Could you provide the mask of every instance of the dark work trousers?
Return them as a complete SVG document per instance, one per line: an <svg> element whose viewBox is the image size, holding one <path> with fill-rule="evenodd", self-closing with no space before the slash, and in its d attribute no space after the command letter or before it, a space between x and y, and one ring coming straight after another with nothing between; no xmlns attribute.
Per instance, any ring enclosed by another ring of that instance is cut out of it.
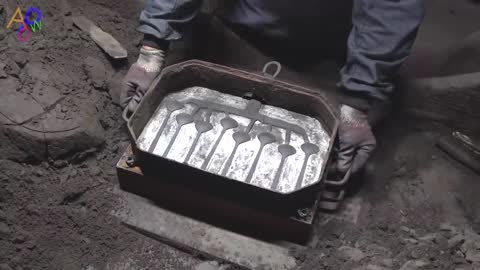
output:
<svg viewBox="0 0 480 270"><path fill-rule="evenodd" d="M227 24L261 50L273 55L277 59L295 64L302 64L323 55L341 55L344 51L347 59L340 73L338 86L353 97L359 96L361 100L376 99L387 100L394 89L392 79L410 52L424 13L424 0L363 0L343 1L309 0L298 1L286 0L228 0L222 17ZM140 31L164 40L179 40L190 27L202 4L202 0L147 0L147 5L140 17ZM366 103L358 103L356 107L368 107Z"/></svg>

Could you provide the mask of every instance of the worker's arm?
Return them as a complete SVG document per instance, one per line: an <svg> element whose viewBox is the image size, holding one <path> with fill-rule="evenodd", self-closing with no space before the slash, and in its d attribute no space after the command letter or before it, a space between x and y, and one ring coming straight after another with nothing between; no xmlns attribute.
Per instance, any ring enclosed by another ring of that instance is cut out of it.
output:
<svg viewBox="0 0 480 270"><path fill-rule="evenodd" d="M341 71L339 86L343 93L340 114L338 162L337 167L340 172L344 173L350 169L355 172L364 166L371 153L375 148L376 142L367 118L370 107L378 101L387 101L394 90L392 79L409 54L417 34L419 27L424 15L424 0L353 0L354 5L352 16L353 26L348 39L348 56L346 64Z"/></svg>
<svg viewBox="0 0 480 270"><path fill-rule="evenodd" d="M157 76L161 72L170 41L182 38L182 32L193 19L201 6L203 0L147 0L146 7L142 12L140 16L140 27L137 29L144 34L143 46L142 46L138 60L130 68L124 79L120 99L122 107L126 109L125 113L129 114L133 113L148 89L150 85Z"/></svg>

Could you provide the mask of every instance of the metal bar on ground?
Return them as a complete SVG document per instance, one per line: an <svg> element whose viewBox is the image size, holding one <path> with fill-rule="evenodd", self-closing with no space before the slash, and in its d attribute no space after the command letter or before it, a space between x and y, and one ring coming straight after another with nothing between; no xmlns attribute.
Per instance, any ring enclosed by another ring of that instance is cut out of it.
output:
<svg viewBox="0 0 480 270"><path fill-rule="evenodd" d="M250 269L266 269L285 270L296 269L298 266L294 257L289 254L289 248L261 241L218 228L213 226L163 209L157 206L148 200L133 194L118 190L125 203L123 208L114 212L113 215L119 218L126 224L138 230L155 236L155 237L175 246L186 247L221 260Z"/></svg>

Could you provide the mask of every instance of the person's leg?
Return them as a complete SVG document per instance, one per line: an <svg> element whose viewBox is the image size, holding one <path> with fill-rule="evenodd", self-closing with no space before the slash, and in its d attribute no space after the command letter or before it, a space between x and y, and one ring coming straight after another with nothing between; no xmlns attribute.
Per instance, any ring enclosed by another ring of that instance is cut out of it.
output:
<svg viewBox="0 0 480 270"><path fill-rule="evenodd" d="M348 42L348 57L347 62L341 72L341 79L339 85L344 90L346 95L375 100L387 100L394 91L393 79L400 67L409 55L425 12L424 0L404 0L400 1L394 0L356 0L352 16L354 25L350 34Z"/></svg>
<svg viewBox="0 0 480 270"><path fill-rule="evenodd" d="M202 0L147 0L145 9L142 12L140 16L140 27L137 29L144 34L152 36L157 39L162 40L177 40L182 37L182 33L186 27L193 19L199 10L202 4Z"/></svg>

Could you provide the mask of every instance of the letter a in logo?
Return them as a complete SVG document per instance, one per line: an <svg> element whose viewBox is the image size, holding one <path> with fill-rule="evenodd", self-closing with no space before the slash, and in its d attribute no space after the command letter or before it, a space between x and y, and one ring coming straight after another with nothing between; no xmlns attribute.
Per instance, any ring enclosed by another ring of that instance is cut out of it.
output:
<svg viewBox="0 0 480 270"><path fill-rule="evenodd" d="M13 22L18 22L22 24L24 23L24 18L21 11L20 7L17 7L17 8L14 15L13 15L6 28L9 29L11 26ZM15 18L19 17L18 18L18 19Z"/></svg>

